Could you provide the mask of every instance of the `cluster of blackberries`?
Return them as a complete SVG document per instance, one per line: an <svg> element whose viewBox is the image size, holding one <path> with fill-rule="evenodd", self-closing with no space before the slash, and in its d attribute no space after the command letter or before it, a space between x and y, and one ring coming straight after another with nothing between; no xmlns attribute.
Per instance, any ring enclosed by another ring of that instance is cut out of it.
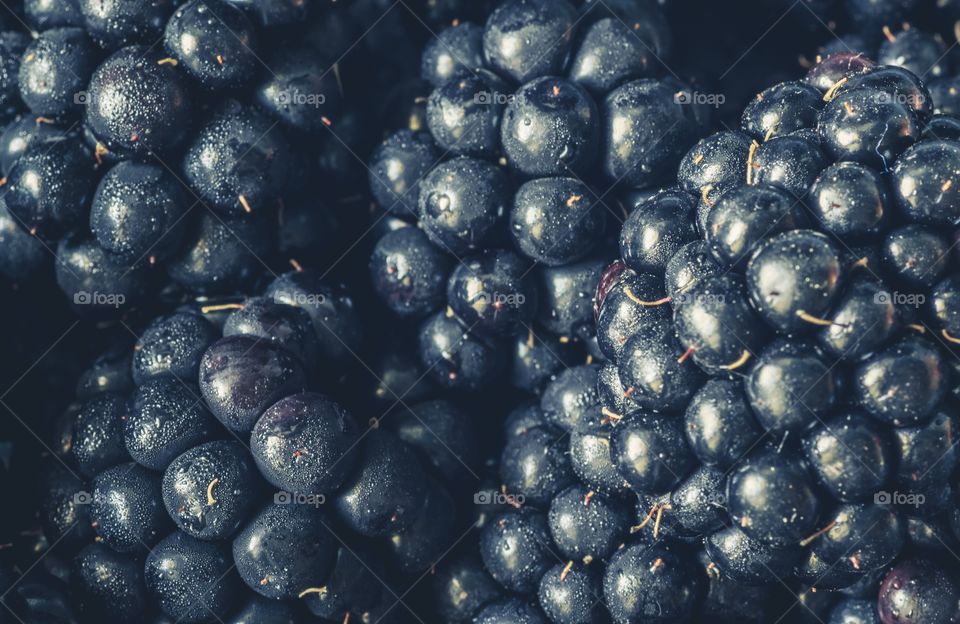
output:
<svg viewBox="0 0 960 624"><path fill-rule="evenodd" d="M129 312L163 289L208 293L246 291L267 266L294 256L305 262L337 249L337 202L362 190L362 160L351 155L372 145L364 108L342 94L353 90L353 66L369 64L368 50L353 50L355 38L381 13L371 0L344 6L288 0L274 2L213 0L104 2L66 0L26 2L23 17L14 16L0 38L0 97L2 198L0 205L0 273L17 281L35 276L54 261L57 282L79 314ZM379 83L370 75L368 89Z"/></svg>
<svg viewBox="0 0 960 624"><path fill-rule="evenodd" d="M922 81L908 69L849 53L828 57L803 80L778 84L759 94L743 113L741 129L716 134L695 145L680 162L676 185L657 192L624 194L632 209L619 237L621 258L602 274L596 294L596 339L602 364L572 367L553 378L536 402L522 404L507 419L499 465L500 505L509 511L484 521L477 557L439 565L440 611L448 621L555 623L709 621L953 622L960 614L960 584L954 555L960 542L960 503L957 488L955 306L958 278L951 230L960 218L960 197L951 192L960 169L955 117L943 114Z"/></svg>
<svg viewBox="0 0 960 624"><path fill-rule="evenodd" d="M828 56L801 81L778 84L760 93L743 113L741 128L706 137L684 156L675 186L661 191L629 215L620 237L621 260L607 270L599 288L598 343L609 360L599 374L599 392L610 423L610 463L644 500L639 512L671 520L661 537L683 571L704 564L697 574L683 573L690 594L704 595L711 610L714 585L798 584L848 596L836 609L850 609L849 600L877 597L877 582L902 552L927 558L923 564L900 564L883 583L877 607L885 622L947 622L956 617L960 582L945 571L936 591L905 580L926 566L935 576L955 565L943 551L960 540L960 511L956 491L956 304L960 282L950 230L960 219L960 196L953 189L960 167L955 118L935 115L931 94L911 71L847 53ZM627 621L662 601L631 601L616 567L617 553L604 576L604 597L616 620ZM696 600L682 600L677 609L696 609Z"/></svg>
<svg viewBox="0 0 960 624"><path fill-rule="evenodd" d="M375 418L353 416L367 407L340 386L361 349L361 321L354 297L334 282L334 261L323 272L300 268L343 256L348 243L339 240L366 185L361 154L370 154L375 109L366 93L381 90L384 76L365 69L405 32L377 0L337 3L290 1L93 2L65 0L26 3L4 15L0 49L1 150L0 267L4 287L48 281L43 274L55 264L56 279L74 312L108 323L79 325L84 351L110 349L79 377L74 401L47 443L39 412L17 417L17 448L32 448L34 437L49 453L42 478L33 477L40 531L4 518L2 536L15 542L0 555L0 621L27 622L284 622L321 619L402 622L410 617L404 575L421 575L454 539L453 501L429 464L431 445L422 421L397 415L388 433ZM439 399L416 407L434 429L463 418L451 403ZM39 353L4 372L4 399L48 354ZM4 447L3 496L23 502L18 488ZM55 352L59 339L48 350L64 359L58 369L73 370L72 353ZM296 273L276 275L289 258ZM51 379L29 384L42 393ZM377 26L377 37L360 37Z"/></svg>
<svg viewBox="0 0 960 624"><path fill-rule="evenodd" d="M716 42L695 0L24 0L0 19L0 286L45 298L6 315L66 302L69 326L44 332L46 351L22 348L31 336L4 335L0 347L34 363L0 366L0 404L33 439L0 445L0 497L21 502L1 520L0 623L59 624L98 622L573 624L692 622L947 624L960 622L960 403L960 85L950 29L960 16L960 2L942 0L781 0L718 14ZM741 60L777 44L738 41L732 58L704 58L719 41L736 41L743 16L765 35L782 22L795 31L772 59ZM804 78L782 82L783 59L803 56L820 29L849 32L828 42ZM40 466L39 483L13 487L19 476ZM47 452L24 462L27 441ZM53 267L59 289L36 279Z"/></svg>
<svg viewBox="0 0 960 624"><path fill-rule="evenodd" d="M379 297L396 316L418 322L416 346L425 375L444 388L477 391L507 376L516 388L535 392L565 367L596 355L592 314L592 291L609 256L604 255L624 210L606 194L615 185L646 186L672 168L704 128L704 108L693 105L690 89L671 77L659 78L665 71L659 59L670 50L669 32L657 6L640 1L590 2L578 11L565 0L501 3L482 24L459 20L441 32L424 48L420 72L430 91L405 127L384 140L370 160L370 186L385 226L370 259L371 280Z"/></svg>
<svg viewBox="0 0 960 624"><path fill-rule="evenodd" d="M418 452L430 450L425 421L401 418L389 432L360 419L324 393L316 392L321 377L356 345L359 325L350 297L326 286L315 272L305 270L278 276L261 295L234 303L182 308L147 325L133 347L108 353L79 379L76 404L60 424L58 456L49 462L39 517L48 541L59 545L57 555L76 549L71 581L72 598L83 621L144 621L151 612L177 622L289 622L307 612L321 619L406 622L406 608L388 583L391 573L422 574L453 542L456 526L452 499L446 487L422 467ZM447 401L431 401L413 408L436 429L459 414Z"/></svg>

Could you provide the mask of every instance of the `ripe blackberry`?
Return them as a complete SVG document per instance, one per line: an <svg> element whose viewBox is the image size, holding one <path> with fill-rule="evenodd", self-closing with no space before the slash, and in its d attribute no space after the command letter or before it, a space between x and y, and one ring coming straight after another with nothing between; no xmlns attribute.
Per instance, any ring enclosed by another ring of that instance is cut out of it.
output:
<svg viewBox="0 0 960 624"><path fill-rule="evenodd" d="M690 88L663 74L658 58L670 48L665 18L655 6L584 7L582 23L568 0L510 0L498 3L483 22L454 21L423 49L420 75L433 91L426 96L425 124L393 131L374 151L369 164L371 191L380 209L420 227L435 250L424 249L406 261L397 253L393 272L388 258L385 274L381 251L401 238L414 240L414 233L389 232L378 244L371 263L377 294L396 314L427 317L420 329L420 358L429 375L448 387L482 390L504 377L523 389L539 389L569 362L583 361L597 352L588 309L593 285L606 258L601 246L612 237L611 224L621 218L602 193L612 184L632 185L659 181L694 141L703 120L684 102ZM663 228L664 249L689 241L695 234L683 225L683 212L665 205L663 220L649 226ZM513 371L500 376L497 352L508 349L514 353ZM448 278L446 301L438 300L436 279ZM572 285L559 281L569 267L578 276ZM671 128L672 138L658 135L663 128Z"/></svg>
<svg viewBox="0 0 960 624"><path fill-rule="evenodd" d="M604 424L589 435L609 437L614 466L637 495L650 502L637 516L638 533L615 558L650 540L679 552L691 548L703 559L712 584L707 598L693 607L697 614L719 608L721 584L797 586L801 600L813 601L810 584L828 596L864 597L869 621L913 621L923 607L937 614L929 621L950 621L933 597L903 594L899 579L878 593L878 577L895 572L937 535L950 544L955 538L939 519L956 513L951 477L957 462L943 435L952 422L946 363L956 351L950 324L954 274L948 232L960 223L953 215L954 141L924 130L943 127L923 80L909 70L910 58L922 59L929 38L900 33L879 60L897 65L877 65L861 56L833 55L814 67L803 82L783 83L762 92L742 115L743 136L726 130L700 142L681 161L676 184L655 195L689 206L680 222L699 223L694 235L671 248L664 261L639 261L633 246L621 246L622 264L611 265L597 287L598 343L611 362L601 366L597 381ZM611 559L605 575L615 570L624 578L604 591L615 621L635 621L619 588L648 577L645 567L621 571ZM649 200L628 217L621 239L644 241L630 223L651 220L659 203ZM663 606L680 596L694 596L688 576L672 582ZM939 470L917 453L922 444L948 464ZM793 601L781 607L779 598L762 607L779 616ZM853 602L837 607L835 614L860 612ZM827 614L833 598L809 607ZM653 388L672 400L649 402ZM949 574L935 579L949 592ZM579 439L573 457L585 454Z"/></svg>
<svg viewBox="0 0 960 624"><path fill-rule="evenodd" d="M451 402L416 403L386 431L377 419L362 422L324 389L362 406L360 397L319 380L319 329L354 326L357 312L346 292L337 291L336 302L323 302L334 291L315 275L280 276L258 296L221 305L187 304L174 314L154 320L125 357L104 357L84 376L82 403L67 415L74 428L63 457L64 473L51 473L41 520L50 537L69 543L82 573L70 583L84 593L83 614L102 614L112 593L120 602L113 615L129 622L147 612L198 622L239 612L254 619L298 609L301 600L314 612L333 619L372 617L397 605L370 589L427 571L456 544L466 525L447 488L469 475L454 476L451 462L473 472L461 463L471 449L459 419L470 418ZM70 520L84 523L69 540ZM254 599L258 595L277 601L270 608ZM372 585L359 593L353 584L362 581ZM98 386L85 380L94 374L104 380ZM446 430L446 441L437 441L434 432ZM315 348L303 349L307 335Z"/></svg>
<svg viewBox="0 0 960 624"><path fill-rule="evenodd" d="M162 290L167 300L180 295L169 281L192 293L249 293L258 290L263 275L275 272L292 256L307 262L317 256L316 248L290 232L305 221L309 231L322 222L331 234L346 220L327 205L304 216L306 196L317 191L299 181L337 179L338 187L323 187L324 202L357 195L356 153L367 151L371 138L360 130L371 108L345 99L338 72L367 62L370 51L316 53L318 46L343 44L320 36L329 23L344 31L359 28L371 8L318 7L308 12L300 3L280 3L275 7L222 0L199 0L187 3L126 1L114 3L61 0L27 3L26 18L39 31L33 43L14 30L4 30L0 39L0 120L5 124L2 162L7 216L28 236L7 235L0 273L22 281L48 270L30 236L56 261L57 283L79 312L103 318L136 314L156 300ZM339 241L324 246L326 255L338 256L346 247Z"/></svg>

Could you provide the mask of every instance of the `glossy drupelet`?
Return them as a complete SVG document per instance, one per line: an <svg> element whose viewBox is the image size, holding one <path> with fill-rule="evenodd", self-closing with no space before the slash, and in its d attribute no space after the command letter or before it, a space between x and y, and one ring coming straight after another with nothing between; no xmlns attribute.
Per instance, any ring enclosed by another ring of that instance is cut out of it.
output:
<svg viewBox="0 0 960 624"><path fill-rule="evenodd" d="M95 190L95 162L90 152L80 140L74 137L58 137L54 142L30 144L6 172L5 200L9 213L25 230L44 239L57 239L81 224L85 218L87 206Z"/></svg>
<svg viewBox="0 0 960 624"><path fill-rule="evenodd" d="M169 376L164 376L145 381L137 390L131 400L129 412L124 424L124 439L127 450L137 463L153 470L164 470L173 459L185 451L220 434L216 421L202 403L199 393L194 385Z"/></svg>
<svg viewBox="0 0 960 624"><path fill-rule="evenodd" d="M100 60L101 52L81 28L63 28L45 31L26 49L19 71L19 92L21 98L33 114L51 117L72 116L81 111L84 103L83 92Z"/></svg>
<svg viewBox="0 0 960 624"><path fill-rule="evenodd" d="M77 554L74 564L77 577L77 585L83 592L81 611L86 615L93 618L114 618L124 622L131 622L147 610L148 600L143 571L143 557L119 553L102 544L93 543L85 547Z"/></svg>
<svg viewBox="0 0 960 624"><path fill-rule="evenodd" d="M120 157L143 156L149 153L165 153L183 145L192 126L193 99L185 77L173 64L166 62L162 52L139 46L132 46L116 51L94 71L86 91L80 94L80 100L85 106L85 121L103 150L116 153Z"/></svg>
<svg viewBox="0 0 960 624"><path fill-rule="evenodd" d="M269 505L255 514L233 540L233 559L238 574L250 588L269 599L295 598L306 589L318 586L329 573L333 565L337 542L327 527L329 520L316 509L308 505L279 501Z"/></svg>
<svg viewBox="0 0 960 624"><path fill-rule="evenodd" d="M241 216L249 213L266 211L289 182L294 163L288 142L274 122L258 110L233 100L227 100L198 128L186 150L182 164L184 179L191 187L199 199L227 216Z"/></svg>
<svg viewBox="0 0 960 624"><path fill-rule="evenodd" d="M239 87L250 81L260 67L256 54L258 33L251 21L241 9L230 3L219 0L193 0L179 6L166 23L163 39L164 48L179 62L179 66L205 89L218 90Z"/></svg>
<svg viewBox="0 0 960 624"><path fill-rule="evenodd" d="M162 482L163 501L168 513L181 531L203 540L228 538L249 518L264 485L246 448L240 441L219 440L195 446L172 461L165 469Z"/></svg>
<svg viewBox="0 0 960 624"><path fill-rule="evenodd" d="M222 618L235 606L242 595L241 582L234 567L228 545L218 542L201 541L179 531L167 536L152 549L146 560L144 574L146 586L165 614L184 622L201 622L207 620L211 613Z"/></svg>
<svg viewBox="0 0 960 624"><path fill-rule="evenodd" d="M100 246L122 261L130 263L154 262L168 258L181 244L187 224L187 212L191 206L187 193L173 175L160 166L125 161L114 166L100 180L90 206L90 228Z"/></svg>
<svg viewBox="0 0 960 624"><path fill-rule="evenodd" d="M119 552L139 553L152 547L170 528L170 520L162 506L160 475L136 464L119 464L100 473L92 481L92 498L90 516L98 536L109 547Z"/></svg>
<svg viewBox="0 0 960 624"><path fill-rule="evenodd" d="M304 393L290 395L270 406L257 421L251 433L250 451L260 470L269 483L284 491L305 494L322 494L336 490L353 470L357 460L354 450L358 441L358 430L352 416L336 403L319 394Z"/></svg>

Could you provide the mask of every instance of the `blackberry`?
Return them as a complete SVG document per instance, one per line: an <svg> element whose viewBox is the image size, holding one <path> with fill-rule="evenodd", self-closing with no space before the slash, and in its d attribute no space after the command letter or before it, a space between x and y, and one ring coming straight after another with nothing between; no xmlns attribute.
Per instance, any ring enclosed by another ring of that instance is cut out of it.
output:
<svg viewBox="0 0 960 624"><path fill-rule="evenodd" d="M162 612L171 618L200 622L235 613L242 617L262 618L288 613L303 599L312 611L334 618L368 617L387 600L369 589L358 593L352 583L359 578L379 588L382 579L426 572L456 544L461 533L461 512L448 492L449 485L432 475L450 478L448 443L465 455L469 440L457 441L465 415L452 403L438 402L414 406L405 419L396 421L395 434L379 429L379 421L364 422L328 395L316 393L319 338L307 300L285 293L293 299L288 305L280 289L291 286L327 288L313 275L280 277L262 292L281 293L268 298L264 294L228 304L188 303L175 314L151 321L135 347L119 358L110 351L84 375L101 375L101 388L82 380L81 387L88 396L67 418L75 421L71 440L62 458L66 473L51 473L46 485L51 489L42 511L43 527L78 551L77 565L82 572L72 583L84 595L82 611L92 617L105 611L111 594L119 601L116 618L131 620L133 612ZM337 315L343 317L357 314L349 295L338 292ZM334 318L332 308L315 318L333 326L351 323L345 318ZM68 521L88 523L67 540ZM370 546L361 554L346 545L364 539ZM434 432L446 428L447 442L436 441ZM233 434L250 432L250 445ZM98 543L89 545L91 524ZM303 350L308 335L314 350ZM254 596L277 601L268 606ZM125 378L112 370L126 367Z"/></svg>
<svg viewBox="0 0 960 624"><path fill-rule="evenodd" d="M506 378L522 389L540 390L568 364L599 355L587 309L592 282L606 258L603 245L612 236L611 224L622 217L603 196L610 182L628 186L660 180L694 141L703 121L676 94L690 89L676 80L659 78L665 71L657 59L670 50L667 23L657 7L585 7L582 25L568 0L507 0L490 11L461 9L464 16L485 17L487 21L455 20L422 50L421 77L428 85L424 126L395 128L374 151L369 162L371 191L380 210L419 226L433 247L427 249L414 231L386 233L377 244L370 266L377 294L396 315L425 318L419 330L420 358L430 377L449 387L478 391ZM665 250L694 238L694 231L683 226L683 212L665 206L662 222ZM420 250L393 275L381 254L403 237ZM510 347L514 371L500 375L498 352ZM616 110L632 133L611 133L611 110ZM437 296L437 281L449 275L445 301ZM576 269L577 292L565 290ZM658 128L672 128L672 137L659 137Z"/></svg>
<svg viewBox="0 0 960 624"><path fill-rule="evenodd" d="M342 98L339 69L368 62L370 51L315 55L316 37L329 25L352 31L368 18L369 7L305 10L303 6L267 7L257 3L198 0L176 7L174 2L99 2L57 0L26 3L26 19L38 32L34 42L4 25L0 45L0 121L5 122L2 164L6 189L6 212L26 236L7 235L9 251L0 259L0 272L17 280L44 275L46 267L27 236L37 236L56 260L57 283L69 299L85 299L85 293L122 301L119 306L80 301L76 311L101 318L137 312L164 292L167 303L181 294L171 283L197 294L248 294L261 288L263 274L275 273L293 255L309 262L316 248L291 234L306 219L310 230L322 221L332 234L346 220L329 207L304 215L305 180L339 179L338 190L323 191L323 200L355 195L359 188L355 153L366 151L373 140L360 130L371 109ZM340 255L345 248L338 242L326 247L326 255ZM313 144L301 139L300 132L311 133ZM330 124L337 125L337 139L330 135Z"/></svg>
<svg viewBox="0 0 960 624"><path fill-rule="evenodd" d="M605 601L616 621L636 621L652 568L667 574L685 567L658 549L656 562L637 559L645 548L698 552L711 583L702 604L690 571L672 579L660 607L705 614L738 607L721 585L795 584L802 603L827 617L836 595L843 599L833 613L869 621L913 621L928 608L931 621L949 621L945 604L898 579L920 573L911 559L941 538L949 544L954 538L939 518L957 506L950 479L957 457L945 447L945 431L951 427L948 360L954 351L951 311L953 284L949 232L953 226L953 150L948 120L937 116L923 77L910 72L910 63L935 47L935 39L905 31L885 44L880 66L862 56L840 53L823 59L803 81L781 83L759 94L742 115L742 135L729 129L702 140L680 161L676 184L653 194L684 206L678 225L696 228L654 261L622 241L662 241L663 236L640 236L632 223L652 220L657 199L637 206L621 233L621 257L601 278L596 292L598 343L610 361L600 368L596 383L604 422L570 446L578 474L599 486L603 453L585 445L596 436L608 436L616 472L641 499L636 530L655 528L634 538L606 564ZM930 564L930 581L949 594L953 578ZM758 597L750 603L779 614L787 607ZM921 446L947 463L940 470L925 460ZM821 605L806 585L830 596ZM928 500L926 509L910 507L906 501ZM636 592L620 592L629 582L638 583Z"/></svg>

